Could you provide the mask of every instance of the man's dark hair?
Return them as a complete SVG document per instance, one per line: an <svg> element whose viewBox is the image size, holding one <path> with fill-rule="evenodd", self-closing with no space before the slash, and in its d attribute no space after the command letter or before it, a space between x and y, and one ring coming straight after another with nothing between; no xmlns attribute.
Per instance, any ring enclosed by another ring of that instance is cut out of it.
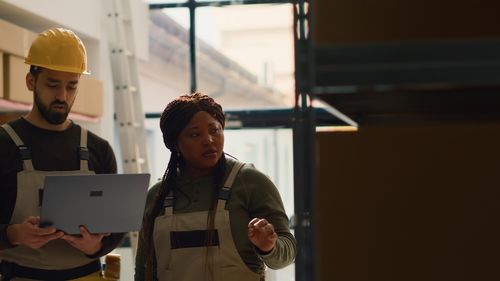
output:
<svg viewBox="0 0 500 281"><path fill-rule="evenodd" d="M38 76L41 72L43 68L38 66L30 65L29 73L30 72L36 79Z"/></svg>

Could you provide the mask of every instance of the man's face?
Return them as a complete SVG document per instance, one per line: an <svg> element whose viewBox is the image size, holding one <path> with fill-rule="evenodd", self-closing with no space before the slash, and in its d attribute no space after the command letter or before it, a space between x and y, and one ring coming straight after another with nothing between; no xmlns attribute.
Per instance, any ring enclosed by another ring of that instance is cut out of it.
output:
<svg viewBox="0 0 500 281"><path fill-rule="evenodd" d="M78 83L80 76L79 74L43 69L35 78L32 74L28 74L27 82L28 88L34 92L34 99L35 105L41 115L48 123L56 125L62 124L67 118L76 97Z"/></svg>

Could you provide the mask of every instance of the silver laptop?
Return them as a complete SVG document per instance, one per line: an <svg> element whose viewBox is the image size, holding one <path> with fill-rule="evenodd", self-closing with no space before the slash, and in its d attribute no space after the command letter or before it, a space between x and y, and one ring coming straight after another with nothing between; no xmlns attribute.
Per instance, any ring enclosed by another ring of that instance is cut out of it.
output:
<svg viewBox="0 0 500 281"><path fill-rule="evenodd" d="M79 226L83 225L92 233L110 233L138 231L141 226L150 178L150 174L98 174L96 175L76 175L46 176L44 186L41 210L41 226L52 226L69 234L80 234Z"/></svg>

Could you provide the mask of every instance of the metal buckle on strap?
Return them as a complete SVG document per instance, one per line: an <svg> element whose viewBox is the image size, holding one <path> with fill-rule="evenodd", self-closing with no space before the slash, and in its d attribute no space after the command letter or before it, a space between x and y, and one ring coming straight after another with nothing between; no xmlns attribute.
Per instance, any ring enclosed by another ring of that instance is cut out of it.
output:
<svg viewBox="0 0 500 281"><path fill-rule="evenodd" d="M30 151L28 147L24 145L22 145L17 148L19 148L19 152L21 156L21 159L24 160L31 159L31 155Z"/></svg>
<svg viewBox="0 0 500 281"><path fill-rule="evenodd" d="M226 200L226 202L229 198L231 193L231 189L224 187L219 190L219 192L218 199L221 200Z"/></svg>
<svg viewBox="0 0 500 281"><path fill-rule="evenodd" d="M87 147L80 147L79 153L80 159L81 160L89 160L89 151Z"/></svg>
<svg viewBox="0 0 500 281"><path fill-rule="evenodd" d="M163 205L164 208L171 207L173 207L174 203L174 197L171 197L169 196L165 198Z"/></svg>

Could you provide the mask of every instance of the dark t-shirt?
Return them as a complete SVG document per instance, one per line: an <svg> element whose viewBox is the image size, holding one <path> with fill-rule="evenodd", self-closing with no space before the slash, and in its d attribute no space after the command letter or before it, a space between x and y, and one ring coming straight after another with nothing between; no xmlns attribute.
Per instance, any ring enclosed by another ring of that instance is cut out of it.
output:
<svg viewBox="0 0 500 281"><path fill-rule="evenodd" d="M33 165L35 170L48 171L67 171L80 169L80 161L79 152L81 127L74 123L67 129L63 131L55 131L47 130L34 126L23 118L21 118L9 123L30 151ZM0 250L11 247L6 236L6 228L10 221L14 208L17 192L17 173L23 169L21 157L15 144L4 129L0 129ZM108 142L89 131L87 145L89 152L89 169L98 174L107 173L117 173L116 160L112 149ZM120 234L107 237L103 241L103 248L101 252L108 252L118 245L124 235Z"/></svg>

